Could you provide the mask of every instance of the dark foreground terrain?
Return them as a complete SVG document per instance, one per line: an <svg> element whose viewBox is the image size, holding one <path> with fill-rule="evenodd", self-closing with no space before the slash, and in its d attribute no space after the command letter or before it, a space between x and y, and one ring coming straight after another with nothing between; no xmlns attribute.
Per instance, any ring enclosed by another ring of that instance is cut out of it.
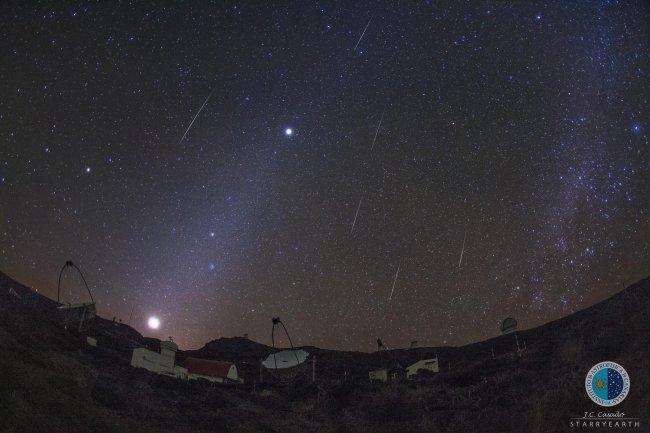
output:
<svg viewBox="0 0 650 433"><path fill-rule="evenodd" d="M598 304L557 321L516 334L526 349L517 354L513 333L463 347L423 348L375 353L345 352L305 348L317 358L317 382L311 383L310 368L290 379L259 375L259 359L269 354L269 347L241 338L214 340L198 351L179 353L178 358L194 356L234 361L247 382L242 386L216 386L202 381L184 382L129 367L131 348L145 345L155 350L158 341L144 338L133 328L98 318L87 334L99 340L96 348L85 344L85 335L66 332L57 321L54 302L0 274L0 432L346 432L532 432L591 431L569 428L570 418L582 416L584 412L608 410L591 403L584 390L584 378L591 365L607 359L626 367L632 381L628 398L613 409L641 419L641 429L632 430L600 429L596 431L648 431L650 400L650 279L645 279ZM370 369L389 364L404 364L435 355L439 356L442 372L413 382L369 384L367 374Z"/></svg>

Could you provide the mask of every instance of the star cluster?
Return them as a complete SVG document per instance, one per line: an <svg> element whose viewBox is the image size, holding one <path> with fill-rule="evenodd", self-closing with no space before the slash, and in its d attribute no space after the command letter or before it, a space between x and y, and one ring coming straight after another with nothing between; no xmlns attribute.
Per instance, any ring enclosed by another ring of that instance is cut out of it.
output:
<svg viewBox="0 0 650 433"><path fill-rule="evenodd" d="M417 340L423 345L463 344L496 335L502 318L515 316L523 327L534 326L583 308L650 274L650 191L647 125L647 5L640 1L422 2L308 2L259 2L183 3L160 2L78 3L18 2L4 7L0 33L0 270L54 298L58 270L67 259L82 267L103 316L114 316L148 334L173 337L182 347L193 348L220 336L244 335L269 343L272 316L281 316L296 343L343 349L371 350L378 336L392 348ZM79 281L69 278L64 289L65 301L84 299ZM149 317L160 318L158 331L147 328Z"/></svg>

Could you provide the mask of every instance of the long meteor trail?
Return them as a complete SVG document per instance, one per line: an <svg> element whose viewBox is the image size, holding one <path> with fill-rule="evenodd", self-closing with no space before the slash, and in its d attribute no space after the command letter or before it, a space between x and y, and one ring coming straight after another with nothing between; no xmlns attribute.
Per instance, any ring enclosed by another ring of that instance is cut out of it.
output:
<svg viewBox="0 0 650 433"><path fill-rule="evenodd" d="M356 51L357 48L362 39L366 32L374 16L374 13L373 13L363 31L360 37L353 50L354 51Z"/></svg>
<svg viewBox="0 0 650 433"><path fill-rule="evenodd" d="M380 120L376 129L376 130L371 147L371 151L373 150L377 139L378 135L383 119L386 109L386 107L384 107Z"/></svg>
<svg viewBox="0 0 650 433"><path fill-rule="evenodd" d="M362 203L363 198L362 196L357 207L350 232L350 234L352 234L356 223L360 208Z"/></svg>
<svg viewBox="0 0 650 433"><path fill-rule="evenodd" d="M214 91L214 89L213 89L206 98L204 102L196 113L186 130L182 137L177 144L181 145L180 144L185 138L192 126L195 121L206 105L208 101L212 95Z"/></svg>
<svg viewBox="0 0 650 433"><path fill-rule="evenodd" d="M395 274L392 286L391 292L388 299L389 301L393 299L392 298L394 291L396 283L400 269L401 265L401 262L398 266L397 270Z"/></svg>
<svg viewBox="0 0 650 433"><path fill-rule="evenodd" d="M462 261L465 248L465 247L467 232L465 232L461 251L458 266L459 270L460 269Z"/></svg>

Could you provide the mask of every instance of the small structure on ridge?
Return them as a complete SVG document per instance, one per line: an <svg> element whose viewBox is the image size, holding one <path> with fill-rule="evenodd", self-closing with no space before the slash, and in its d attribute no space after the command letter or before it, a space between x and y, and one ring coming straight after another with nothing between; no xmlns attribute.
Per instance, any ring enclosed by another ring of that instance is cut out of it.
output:
<svg viewBox="0 0 650 433"><path fill-rule="evenodd" d="M406 368L406 375L407 379L409 379L416 375L420 371L424 370L429 371L435 373L439 372L438 358L432 358L430 359L426 359L420 360L411 365Z"/></svg>
<svg viewBox="0 0 650 433"><path fill-rule="evenodd" d="M511 317L507 317L509 318L504 319L501 325L501 330L502 334L506 334L517 330L517 320Z"/></svg>

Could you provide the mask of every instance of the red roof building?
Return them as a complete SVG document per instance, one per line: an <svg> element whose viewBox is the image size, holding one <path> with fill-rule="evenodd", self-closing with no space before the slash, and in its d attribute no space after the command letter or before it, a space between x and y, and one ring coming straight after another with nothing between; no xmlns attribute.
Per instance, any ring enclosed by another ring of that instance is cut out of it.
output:
<svg viewBox="0 0 650 433"><path fill-rule="evenodd" d="M227 381L238 382L243 382L239 377L235 364L228 362L194 358L185 358L182 366L187 369L189 378L201 378L217 382L223 382Z"/></svg>

